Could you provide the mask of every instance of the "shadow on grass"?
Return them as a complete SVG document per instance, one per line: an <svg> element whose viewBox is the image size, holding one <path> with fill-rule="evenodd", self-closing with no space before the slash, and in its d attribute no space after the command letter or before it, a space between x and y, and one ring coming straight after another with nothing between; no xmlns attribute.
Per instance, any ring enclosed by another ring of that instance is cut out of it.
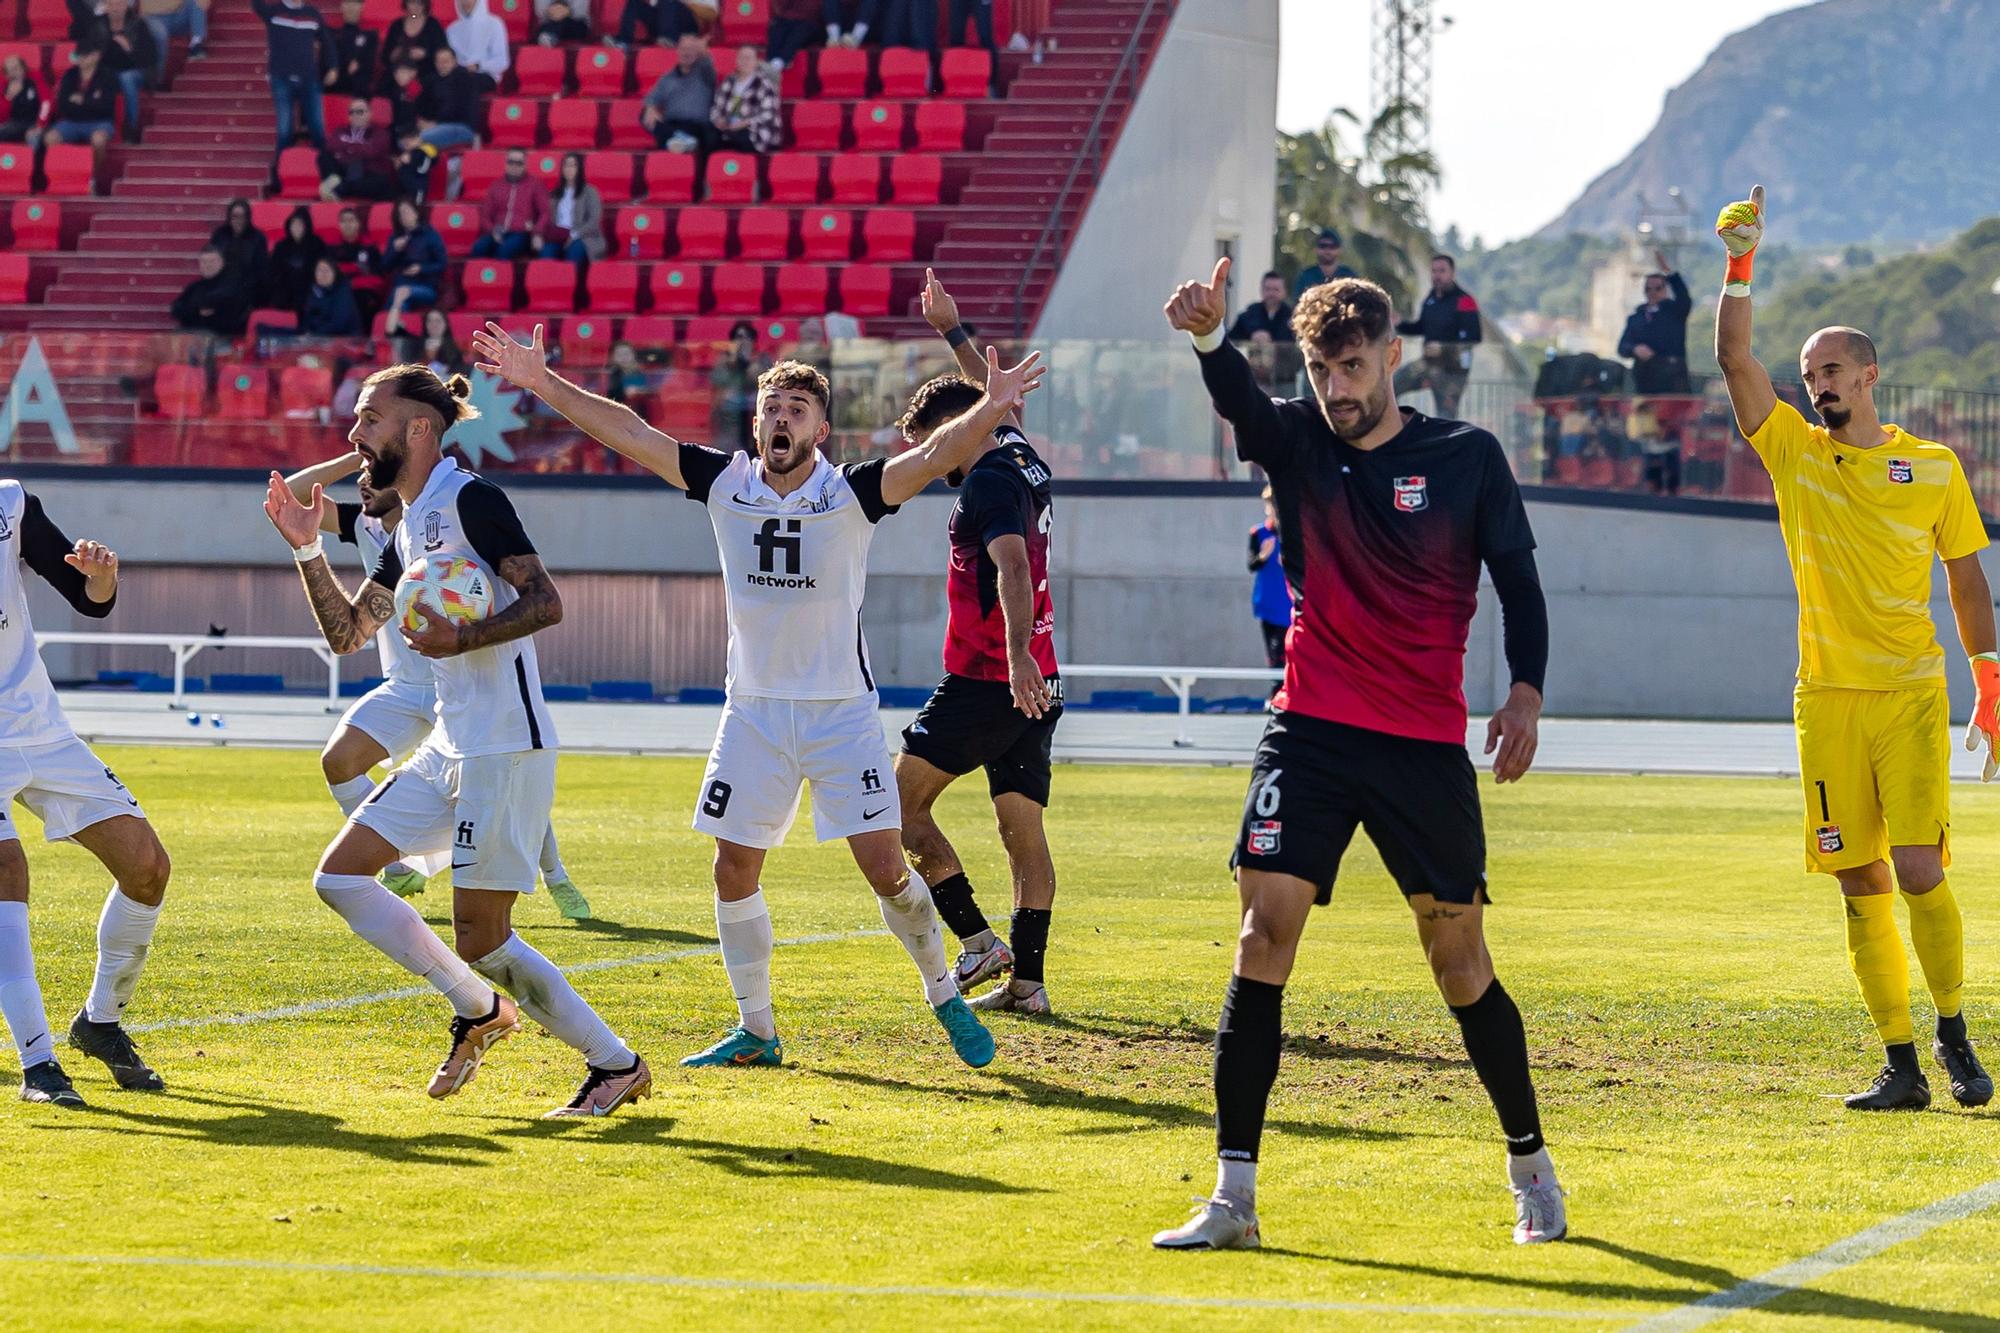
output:
<svg viewBox="0 0 2000 1333"><path fill-rule="evenodd" d="M1174 1044L1206 1048L1213 1047L1215 1029L1181 1024L1169 1026L1105 1014L1086 1014L1079 1017L1056 1015L1033 1018L1032 1023L1057 1030L1129 1042L1136 1046ZM1435 1070L1469 1067L1469 1061L1462 1056L1440 1056L1383 1045L1362 1044L1316 1036L1287 1034L1282 1051L1289 1057L1317 1060L1349 1060L1367 1063L1405 1064Z"/></svg>
<svg viewBox="0 0 2000 1333"><path fill-rule="evenodd" d="M673 944L694 947L714 947L718 941L712 936L674 929L624 924L613 920L594 917L566 923L573 929L605 939L631 943L650 943ZM555 923L531 923L538 925Z"/></svg>

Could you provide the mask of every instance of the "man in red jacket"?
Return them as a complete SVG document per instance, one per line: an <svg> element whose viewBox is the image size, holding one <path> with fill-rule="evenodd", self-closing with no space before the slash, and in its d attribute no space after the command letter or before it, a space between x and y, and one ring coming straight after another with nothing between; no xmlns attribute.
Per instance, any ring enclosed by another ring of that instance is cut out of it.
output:
<svg viewBox="0 0 2000 1333"><path fill-rule="evenodd" d="M328 146L318 154L318 165L322 178L320 194L323 200L348 199L392 200L397 194L394 172L393 147L388 130L373 123L370 103L364 96L351 100L346 127L329 138Z"/></svg>
<svg viewBox="0 0 2000 1333"><path fill-rule="evenodd" d="M550 215L550 199L543 183L526 175L526 150L515 148L507 153L504 176L491 186L481 206L482 234L470 249L472 257L509 259L539 251Z"/></svg>

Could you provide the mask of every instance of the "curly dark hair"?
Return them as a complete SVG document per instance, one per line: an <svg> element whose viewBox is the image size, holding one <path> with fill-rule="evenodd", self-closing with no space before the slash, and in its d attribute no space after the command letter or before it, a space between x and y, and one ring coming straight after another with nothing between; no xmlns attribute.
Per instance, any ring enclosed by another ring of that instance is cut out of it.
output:
<svg viewBox="0 0 2000 1333"><path fill-rule="evenodd" d="M913 395L905 413L895 424L907 440L921 440L943 424L968 412L983 396L984 390L962 375L948 372L937 376L920 386Z"/></svg>
<svg viewBox="0 0 2000 1333"><path fill-rule="evenodd" d="M1342 278L1318 285L1307 291L1297 302L1291 324L1298 343L1325 352L1336 352L1358 343L1380 343L1390 336L1394 324L1393 305L1382 287L1361 278Z"/></svg>
<svg viewBox="0 0 2000 1333"><path fill-rule="evenodd" d="M760 393L767 391L793 391L808 394L819 402L823 415L830 409L831 390L825 375L815 367L797 360L787 360L776 363L758 377L757 386Z"/></svg>

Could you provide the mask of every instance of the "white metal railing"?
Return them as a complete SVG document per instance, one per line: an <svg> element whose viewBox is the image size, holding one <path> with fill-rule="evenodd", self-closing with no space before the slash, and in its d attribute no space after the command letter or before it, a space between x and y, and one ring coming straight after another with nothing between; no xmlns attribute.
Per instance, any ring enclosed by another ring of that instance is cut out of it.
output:
<svg viewBox="0 0 2000 1333"><path fill-rule="evenodd" d="M179 708L186 705L185 684L187 663L206 647L250 648L310 651L324 662L328 668L327 705L331 711L339 708L339 656L322 639L302 636L228 636L76 631L36 632L39 645L57 644L156 647L169 650L173 658L173 688L168 707Z"/></svg>
<svg viewBox="0 0 2000 1333"><path fill-rule="evenodd" d="M1201 679L1276 682L1283 679L1283 669L1269 668L1217 667L1197 668L1170 666L1120 665L1074 665L1065 663L1060 665L1059 674L1064 681L1077 677L1120 679L1157 679L1165 683L1178 699L1178 728L1173 745L1184 748L1195 744L1188 731L1193 685Z"/></svg>

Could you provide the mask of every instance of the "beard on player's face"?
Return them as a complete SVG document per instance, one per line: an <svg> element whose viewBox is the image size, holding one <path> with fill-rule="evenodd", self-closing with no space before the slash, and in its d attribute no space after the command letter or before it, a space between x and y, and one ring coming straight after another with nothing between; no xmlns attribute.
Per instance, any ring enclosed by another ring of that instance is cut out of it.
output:
<svg viewBox="0 0 2000 1333"><path fill-rule="evenodd" d="M368 470L364 469L359 485L362 511L367 516L379 519L384 518L397 511L403 504L401 495L393 489L382 488L373 484L368 475Z"/></svg>
<svg viewBox="0 0 2000 1333"><path fill-rule="evenodd" d="M400 497L394 489L408 461L409 455L405 434L408 428L406 424L387 438L362 444L358 447L365 461L365 471L368 485L373 491L390 493L400 503Z"/></svg>
<svg viewBox="0 0 2000 1333"><path fill-rule="evenodd" d="M781 406L760 415L755 435L759 453L767 473L782 476L810 463L814 456L816 438L822 423L811 420L809 414L801 415L789 413Z"/></svg>
<svg viewBox="0 0 2000 1333"><path fill-rule="evenodd" d="M1838 399L1827 397L1814 402L1814 407L1823 424L1831 430L1838 430L1847 426L1852 419L1852 410L1836 406Z"/></svg>
<svg viewBox="0 0 2000 1333"><path fill-rule="evenodd" d="M1322 414L1331 429L1343 440L1363 439L1378 426L1387 412L1394 407L1394 399L1389 380L1386 375L1369 390L1358 394L1348 385L1336 390L1331 384L1314 385L1319 396Z"/></svg>

